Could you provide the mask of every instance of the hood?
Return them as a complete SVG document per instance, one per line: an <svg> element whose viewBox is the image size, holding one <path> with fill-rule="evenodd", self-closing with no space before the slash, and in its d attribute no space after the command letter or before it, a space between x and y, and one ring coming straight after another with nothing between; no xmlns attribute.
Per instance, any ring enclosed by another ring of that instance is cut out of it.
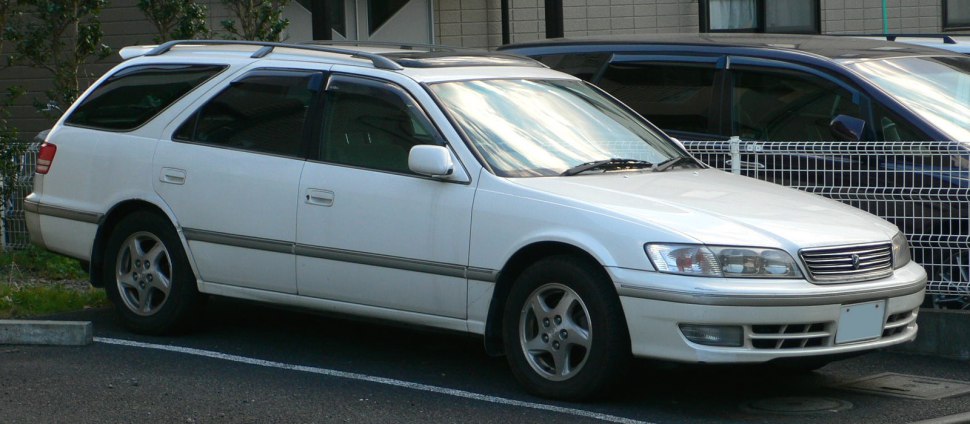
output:
<svg viewBox="0 0 970 424"><path fill-rule="evenodd" d="M599 209L608 214L646 225L667 234L679 234L684 240L644 240L660 242L696 242L711 244L782 248L794 252L801 248L890 241L897 230L893 224L860 210L826 198L777 185L712 169L698 170L678 169L660 173L648 172L622 172L564 177L514 179L515 184L556 196L573 207Z"/></svg>

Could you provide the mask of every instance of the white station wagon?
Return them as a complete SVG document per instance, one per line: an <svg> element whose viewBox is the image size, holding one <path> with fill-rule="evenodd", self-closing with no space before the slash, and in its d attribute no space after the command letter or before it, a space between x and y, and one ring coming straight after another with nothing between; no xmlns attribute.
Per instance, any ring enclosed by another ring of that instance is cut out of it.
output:
<svg viewBox="0 0 970 424"><path fill-rule="evenodd" d="M183 329L197 319L203 295L212 294L479 334L489 353L505 354L515 376L531 392L554 398L580 399L604 393L635 357L706 363L756 363L799 358L803 367L818 367L833 358L910 341L917 335L916 315L924 296L925 272L910 259L907 241L892 224L837 202L707 168L651 124L593 86L524 58L498 54L415 49L202 41L123 49L127 60L99 79L64 115L41 146L33 192L27 199L29 230L36 244L90 263L91 283L106 289L123 322L135 332L159 334Z"/></svg>

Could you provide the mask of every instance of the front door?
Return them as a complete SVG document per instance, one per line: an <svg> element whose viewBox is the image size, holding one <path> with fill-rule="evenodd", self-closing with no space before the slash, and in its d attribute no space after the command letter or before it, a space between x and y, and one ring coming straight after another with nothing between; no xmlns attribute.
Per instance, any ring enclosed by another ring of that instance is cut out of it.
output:
<svg viewBox="0 0 970 424"><path fill-rule="evenodd" d="M331 12L335 18L332 24L332 40L374 41L433 44L431 25L431 0L335 0L332 4L336 9Z"/></svg>
<svg viewBox="0 0 970 424"><path fill-rule="evenodd" d="M299 294L354 304L454 318L465 318L467 285L465 271L468 259L471 213L475 188L468 184L441 181L408 172L408 155L412 146L420 144L443 144L442 139L416 102L403 88L387 82L365 78L334 75L327 85L319 147L313 151L301 178L297 225L297 275Z"/></svg>

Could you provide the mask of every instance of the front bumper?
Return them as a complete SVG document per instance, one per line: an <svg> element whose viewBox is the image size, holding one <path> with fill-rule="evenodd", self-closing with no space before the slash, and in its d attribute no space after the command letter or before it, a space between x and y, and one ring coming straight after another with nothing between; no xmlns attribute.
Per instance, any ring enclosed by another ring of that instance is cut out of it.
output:
<svg viewBox="0 0 970 424"><path fill-rule="evenodd" d="M895 271L891 277L862 283L815 285L803 280L763 281L694 278L625 269L609 269L619 289L635 356L686 362L725 363L755 363L785 358L843 354L886 347L915 339L917 330L916 317L924 296L926 275L919 265L912 263ZM837 344L836 339L840 316L844 306L872 301L885 301L881 335L866 340ZM703 345L691 342L681 333L680 324L742 327L742 343L741 347L722 347ZM680 285L675 288L670 281Z"/></svg>

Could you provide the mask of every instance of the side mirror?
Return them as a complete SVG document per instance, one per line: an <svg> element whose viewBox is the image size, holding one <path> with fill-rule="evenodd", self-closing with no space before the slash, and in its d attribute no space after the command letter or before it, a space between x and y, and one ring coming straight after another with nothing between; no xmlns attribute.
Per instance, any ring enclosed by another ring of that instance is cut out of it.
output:
<svg viewBox="0 0 970 424"><path fill-rule="evenodd" d="M409 169L417 174L435 177L446 176L451 175L454 171L454 166L450 152L446 147L434 145L418 145L411 148L409 155L408 162Z"/></svg>
<svg viewBox="0 0 970 424"><path fill-rule="evenodd" d="M830 129L836 140L843 141L861 141L866 122L864 120L846 115L839 114L830 123Z"/></svg>
<svg viewBox="0 0 970 424"><path fill-rule="evenodd" d="M680 139L674 137L670 137L671 142L672 141L681 148L686 151L687 149L683 142L679 140Z"/></svg>

